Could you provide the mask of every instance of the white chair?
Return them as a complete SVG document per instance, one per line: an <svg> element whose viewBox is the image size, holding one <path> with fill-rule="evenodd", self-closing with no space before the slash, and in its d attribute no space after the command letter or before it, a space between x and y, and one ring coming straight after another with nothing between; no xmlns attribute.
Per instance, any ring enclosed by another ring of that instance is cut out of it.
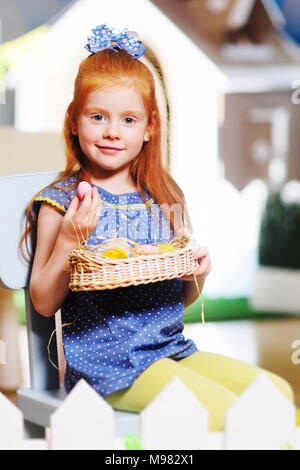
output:
<svg viewBox="0 0 300 470"><path fill-rule="evenodd" d="M30 388L17 390L17 403L24 416L26 433L28 437L38 437L43 436L45 429L49 424L49 417L61 403L66 395L64 388L59 379L59 373L49 361L47 349L50 336L56 326L55 317L45 318L36 312L31 301L28 287L30 275L30 265L23 260L19 250L19 242L24 229L26 209L31 199L37 192L55 179L58 173L54 172L40 173L0 177L0 198L2 205L0 213L0 285L5 288L15 290L24 289L26 302L26 323L28 339L30 378ZM130 433L139 434L138 425L138 413L115 411L115 432L118 437ZM58 363L57 343L53 340L51 344L51 359L54 363Z"/></svg>

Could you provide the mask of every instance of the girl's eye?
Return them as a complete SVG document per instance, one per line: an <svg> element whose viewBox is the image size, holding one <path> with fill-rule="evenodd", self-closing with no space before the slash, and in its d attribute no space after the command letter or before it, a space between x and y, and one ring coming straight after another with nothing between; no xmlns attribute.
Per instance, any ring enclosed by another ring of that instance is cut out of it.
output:
<svg viewBox="0 0 300 470"><path fill-rule="evenodd" d="M132 124L134 121L135 120L131 117L125 117L124 120L126 124Z"/></svg>
<svg viewBox="0 0 300 470"><path fill-rule="evenodd" d="M101 121L104 120L104 116L102 115L96 115L92 117L97 121Z"/></svg>

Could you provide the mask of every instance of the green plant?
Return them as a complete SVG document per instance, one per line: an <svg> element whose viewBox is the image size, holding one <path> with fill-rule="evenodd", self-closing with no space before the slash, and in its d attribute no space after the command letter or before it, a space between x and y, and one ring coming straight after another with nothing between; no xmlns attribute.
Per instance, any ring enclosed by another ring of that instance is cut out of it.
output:
<svg viewBox="0 0 300 470"><path fill-rule="evenodd" d="M267 266L273 266L294 269L300 269L300 204L296 203L285 203L281 197L279 192L274 193L270 193L267 199L265 208L262 217L259 238L259 264Z"/></svg>

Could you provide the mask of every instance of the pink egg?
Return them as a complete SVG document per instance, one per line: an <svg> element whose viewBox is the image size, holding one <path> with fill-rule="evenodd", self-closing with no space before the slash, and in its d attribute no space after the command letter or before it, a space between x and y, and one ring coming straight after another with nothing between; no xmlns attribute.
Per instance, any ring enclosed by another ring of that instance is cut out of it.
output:
<svg viewBox="0 0 300 470"><path fill-rule="evenodd" d="M140 255L157 254L161 254L161 252L158 247L151 245L140 245L136 247L135 247L134 251L136 255Z"/></svg>
<svg viewBox="0 0 300 470"><path fill-rule="evenodd" d="M83 181L79 183L77 190L77 194L80 200L83 200L84 198L85 193L89 192L92 197L92 188L91 186L88 182L84 181Z"/></svg>

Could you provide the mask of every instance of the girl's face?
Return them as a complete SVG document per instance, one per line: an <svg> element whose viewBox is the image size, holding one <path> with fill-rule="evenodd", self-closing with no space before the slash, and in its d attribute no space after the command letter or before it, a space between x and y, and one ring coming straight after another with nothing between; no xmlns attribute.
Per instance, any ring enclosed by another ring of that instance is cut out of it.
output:
<svg viewBox="0 0 300 470"><path fill-rule="evenodd" d="M133 87L121 87L113 86L94 90L88 95L77 123L77 131L81 148L88 160L88 167L92 175L101 175L101 170L113 170L115 171L129 167L129 163L138 155L144 142L149 140L150 134L150 127L148 124L148 117L140 94L136 92Z"/></svg>

